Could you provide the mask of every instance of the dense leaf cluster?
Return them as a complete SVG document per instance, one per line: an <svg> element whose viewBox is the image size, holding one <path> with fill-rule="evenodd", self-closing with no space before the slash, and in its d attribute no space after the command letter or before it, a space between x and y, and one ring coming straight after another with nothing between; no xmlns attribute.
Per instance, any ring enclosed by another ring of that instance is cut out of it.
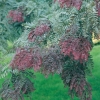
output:
<svg viewBox="0 0 100 100"><path fill-rule="evenodd" d="M99 17L100 15L100 1L99 0L95 0L96 2L96 8L98 15Z"/></svg>
<svg viewBox="0 0 100 100"><path fill-rule="evenodd" d="M82 0L58 0L58 1L59 2L61 7L65 7L63 6L70 7L74 7L78 10L80 10L82 5ZM57 1L57 0L54 0L56 1Z"/></svg>
<svg viewBox="0 0 100 100"><path fill-rule="evenodd" d="M74 61L68 57L65 57L65 61L64 68L61 74L61 77L66 87L67 85L69 88L69 93L73 99L74 95L75 96L79 97L81 100L91 100L92 97L91 88L90 84L87 82L86 78L86 74L87 70L89 70L93 68L93 62L90 56L89 55L88 61L83 63L78 62ZM91 65L89 67L88 63L90 63L91 61ZM88 71L88 75L90 73L91 75L91 72Z"/></svg>
<svg viewBox="0 0 100 100"><path fill-rule="evenodd" d="M65 55L67 55L74 58L76 60L80 61L81 63L88 60L89 52L91 49L91 45L87 39L83 38L70 38L62 42L60 42L61 48L62 53Z"/></svg>
<svg viewBox="0 0 100 100"><path fill-rule="evenodd" d="M43 58L42 56L43 61L42 66L43 66L41 70L43 74L44 73L47 77L50 73L52 74L56 73L60 74L62 71L64 62L63 61L63 56L60 52L58 47L57 49L57 46L55 46L50 48L49 48L45 50L44 49Z"/></svg>
<svg viewBox="0 0 100 100"><path fill-rule="evenodd" d="M16 50L16 53L10 65L10 67L11 65L14 70L15 68L19 70L23 70L34 67L34 70L38 70L39 69L41 64L42 64L42 61L41 56L38 51L37 51L33 49L32 51L32 48L28 50L29 49L19 48Z"/></svg>
<svg viewBox="0 0 100 100"><path fill-rule="evenodd" d="M22 12L21 12L17 10L12 11L14 10L11 10L10 12L9 10L8 17L11 18L12 21L15 22L21 22L25 19L23 19L23 15Z"/></svg>
<svg viewBox="0 0 100 100"><path fill-rule="evenodd" d="M50 27L49 26L45 24L41 24L41 25L36 27L35 29L30 32L28 37L29 41L34 42L36 37L36 36L40 36L44 34L45 33L50 31Z"/></svg>
<svg viewBox="0 0 100 100"><path fill-rule="evenodd" d="M35 90L34 86L32 81L30 81L29 77L34 78L34 74L32 72L28 71L26 72L22 71L18 73L12 73L12 75L11 79L6 80L3 84L1 89L0 90L0 97L4 100L10 100L8 99L15 100L24 100L24 97L23 97L25 93L28 97L29 95L29 94Z"/></svg>

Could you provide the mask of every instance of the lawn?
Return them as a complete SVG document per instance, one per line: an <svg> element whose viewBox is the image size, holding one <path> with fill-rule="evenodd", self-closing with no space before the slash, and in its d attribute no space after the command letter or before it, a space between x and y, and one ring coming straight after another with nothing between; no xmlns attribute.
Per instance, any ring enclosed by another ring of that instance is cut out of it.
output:
<svg viewBox="0 0 100 100"><path fill-rule="evenodd" d="M64 88L63 82L62 81L59 75L56 74L52 76L51 74L48 78L43 77L45 76L39 73L35 73L36 77L34 80L34 84L36 89L32 94L32 100L71 100L67 93L67 88ZM92 86L92 90L93 98L92 100L100 100L100 69L99 71L100 64L99 59L100 61L100 46L95 46L92 51L91 53L93 57L94 65L93 73L92 77L88 77L88 81L90 82ZM0 82L1 84L3 80L1 78ZM30 100L27 98L25 98L25 100ZM74 100L78 100L76 97Z"/></svg>

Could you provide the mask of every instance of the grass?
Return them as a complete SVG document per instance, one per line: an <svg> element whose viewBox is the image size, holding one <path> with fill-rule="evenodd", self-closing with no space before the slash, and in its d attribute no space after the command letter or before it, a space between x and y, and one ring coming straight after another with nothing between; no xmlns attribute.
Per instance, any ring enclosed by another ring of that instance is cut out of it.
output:
<svg viewBox="0 0 100 100"><path fill-rule="evenodd" d="M91 100L99 100L100 98L100 46L95 46L91 53L93 55L94 67L93 72L93 76L89 78L88 79L92 86L92 91L93 89L92 95L93 93L93 99Z"/></svg>
<svg viewBox="0 0 100 100"><path fill-rule="evenodd" d="M36 77L34 80L34 84L36 89L31 95L32 95L32 100L71 100L69 96L68 95L67 88L64 88L63 82L62 81L59 75L56 74L52 76L51 74L48 78L43 77L45 76L39 73L35 73ZM91 54L93 55L94 67L93 71L93 75L92 77L88 77L88 81L90 82L92 86L92 90L93 98L92 100L99 100L100 98L100 69L99 71L100 64L99 59L100 61L100 46L95 46L92 51ZM25 98L25 100L29 100L29 98ZM74 100L78 100L78 98L74 98ZM3 80L0 80L0 82L1 84Z"/></svg>

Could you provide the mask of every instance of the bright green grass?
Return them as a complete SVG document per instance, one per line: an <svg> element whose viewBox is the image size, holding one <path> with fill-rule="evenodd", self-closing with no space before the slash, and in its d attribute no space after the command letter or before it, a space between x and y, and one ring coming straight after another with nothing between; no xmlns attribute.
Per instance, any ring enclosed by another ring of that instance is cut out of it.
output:
<svg viewBox="0 0 100 100"><path fill-rule="evenodd" d="M39 73L35 73L36 77L34 80L34 84L36 89L32 94L32 100L71 100L71 99L68 95L67 88L64 88L63 82L62 81L59 75L56 74L52 76L51 74L48 78L43 77L45 76ZM91 53L93 57L94 63L93 76L88 78L88 80L91 84L93 89L92 92L93 90L92 94L93 92L93 99L91 100L100 100L100 69L99 71L100 63L100 46L95 46ZM29 98L25 98L25 100L29 100ZM74 100L80 100L76 98L75 98ZM1 82L2 84L2 79Z"/></svg>
<svg viewBox="0 0 100 100"><path fill-rule="evenodd" d="M93 95L93 99L91 100L100 100L100 46L95 46L91 53L93 57L94 64L93 75L92 77L88 78L89 82L91 83L93 92L92 91Z"/></svg>

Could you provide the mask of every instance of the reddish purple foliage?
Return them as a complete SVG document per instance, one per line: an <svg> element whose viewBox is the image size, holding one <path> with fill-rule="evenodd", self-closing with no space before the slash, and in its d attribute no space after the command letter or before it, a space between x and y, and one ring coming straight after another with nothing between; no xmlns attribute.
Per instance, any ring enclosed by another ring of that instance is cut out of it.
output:
<svg viewBox="0 0 100 100"><path fill-rule="evenodd" d="M73 6L78 10L80 10L82 5L82 0L73 0Z"/></svg>
<svg viewBox="0 0 100 100"><path fill-rule="evenodd" d="M35 36L34 31L33 29L29 34L28 36L28 40L31 42L34 42L36 38L36 34Z"/></svg>
<svg viewBox="0 0 100 100"><path fill-rule="evenodd" d="M70 91L73 91L74 90L79 98L83 100L83 97L85 99L86 97L86 100L91 100L92 96L91 91L91 87L89 83L84 79L86 78L78 78L80 77L76 75L71 79L70 84ZM88 95L84 95L84 92L88 93L86 94Z"/></svg>
<svg viewBox="0 0 100 100"><path fill-rule="evenodd" d="M89 54L90 49L91 51L91 45L87 39L83 38L70 38L62 42L60 42L61 50L61 52L65 55L67 55L74 58L75 60L79 60L80 62L87 61Z"/></svg>
<svg viewBox="0 0 100 100"><path fill-rule="evenodd" d="M62 7L63 9L64 6L69 7L73 6L74 7L78 10L80 10L82 5L82 0L58 0L59 3L61 8ZM56 1L58 1L56 0L54 0Z"/></svg>
<svg viewBox="0 0 100 100"><path fill-rule="evenodd" d="M12 21L15 22L23 22L24 18L23 20L23 16L22 12L21 12L17 10L12 10L8 12L8 17L11 18Z"/></svg>
<svg viewBox="0 0 100 100"><path fill-rule="evenodd" d="M18 48L20 49L17 49L16 53L10 65L10 67L11 65L13 69L16 68L19 70L25 70L25 69L33 67L35 71L39 69L41 64L42 64L42 60L41 57L38 52L34 52L33 54L33 51L31 49L29 50L22 48Z"/></svg>
<svg viewBox="0 0 100 100"><path fill-rule="evenodd" d="M62 71L63 61L62 60L63 56L62 55L58 49L59 48L49 48L49 50L45 51L43 55L43 64L41 65L43 65L42 69L42 73L43 73L47 76L49 76L47 75L51 73L52 74L56 73L60 74Z"/></svg>
<svg viewBox="0 0 100 100"><path fill-rule="evenodd" d="M70 7L72 3L72 0L58 0L58 2L59 2L61 7L68 6L66 7Z"/></svg>
<svg viewBox="0 0 100 100"><path fill-rule="evenodd" d="M100 15L100 1L98 0L96 0L96 8L98 15L99 17Z"/></svg>
<svg viewBox="0 0 100 100"><path fill-rule="evenodd" d="M75 90L76 93L80 96L82 96L85 89L85 87L87 84L86 80L84 78L80 80L78 80L78 78L74 76L71 81L70 86L70 90ZM90 87L90 89L91 89L91 88Z"/></svg>
<svg viewBox="0 0 100 100"><path fill-rule="evenodd" d="M44 34L45 33L50 31L50 29L49 25L45 24L41 24L41 25L36 27L35 29L30 32L28 36L28 40L32 42L36 39L36 36L40 36Z"/></svg>
<svg viewBox="0 0 100 100"><path fill-rule="evenodd" d="M90 84L86 81L85 76L85 70L83 70L85 66L82 64L80 66L80 63L77 63L77 64L70 59L71 61L72 62L68 61L65 63L67 63L69 67L65 67L62 72L61 75L61 77L64 83L64 85L69 87L69 93L73 99L74 96L76 96L80 98L80 100L91 100L92 95L91 92L91 88Z"/></svg>
<svg viewBox="0 0 100 100"><path fill-rule="evenodd" d="M50 27L49 26L45 24L41 24L41 25L36 27L34 30L34 34L37 36L39 36L45 33L46 32L50 31Z"/></svg>

